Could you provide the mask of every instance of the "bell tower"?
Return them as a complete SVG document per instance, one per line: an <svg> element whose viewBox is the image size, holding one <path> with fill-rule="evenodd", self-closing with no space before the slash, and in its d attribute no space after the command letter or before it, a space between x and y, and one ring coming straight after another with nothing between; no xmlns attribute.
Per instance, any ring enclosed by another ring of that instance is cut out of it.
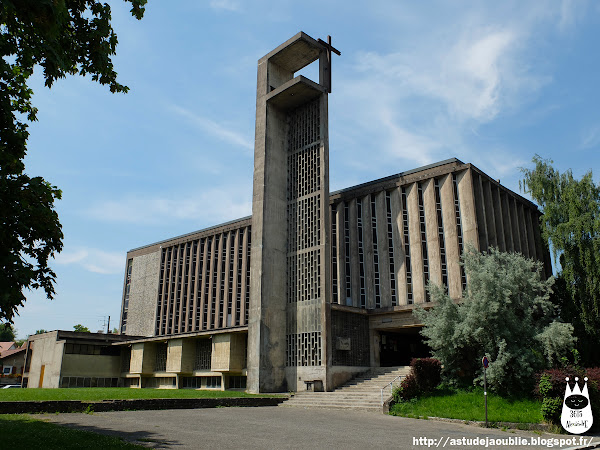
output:
<svg viewBox="0 0 600 450"><path fill-rule="evenodd" d="M327 41L315 40L301 31L258 61L252 221L250 309L248 345L248 389L252 392L280 392L302 389L305 381L322 381L323 389L327 389L328 346L327 327L330 285L330 245L328 115L328 95L331 91L331 53L341 54ZM317 60L319 61L319 83L293 74Z"/></svg>

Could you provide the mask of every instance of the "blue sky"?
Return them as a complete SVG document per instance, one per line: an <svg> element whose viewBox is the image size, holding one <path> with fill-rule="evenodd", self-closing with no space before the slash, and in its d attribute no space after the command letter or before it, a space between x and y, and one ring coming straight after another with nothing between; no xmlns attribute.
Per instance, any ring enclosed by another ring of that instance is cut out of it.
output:
<svg viewBox="0 0 600 450"><path fill-rule="evenodd" d="M560 171L571 168L577 177L592 169L598 183L600 156L600 65L597 48L600 37L600 4L590 1L506 1L502 2L398 1L255 1L217 0L165 2L150 0L143 21L132 19L124 2L110 1L119 44L114 61L121 82L132 89L127 95L109 93L108 89L80 76L59 81L48 91L39 73L32 80L39 121L31 125L26 165L29 175L41 175L64 191L57 205L65 236L64 249L52 264L58 276L56 300L48 301L41 292L30 292L14 323L21 338L40 329L70 329L79 322L96 332L110 314L112 327L118 325L126 254L129 249L251 214L256 71L256 60L301 30L318 39L331 35L342 56L334 56L333 91L329 98L331 191L453 157L472 163L518 193L519 167L529 166L534 153L553 160ZM314 79L314 68L308 67L305 74Z"/></svg>

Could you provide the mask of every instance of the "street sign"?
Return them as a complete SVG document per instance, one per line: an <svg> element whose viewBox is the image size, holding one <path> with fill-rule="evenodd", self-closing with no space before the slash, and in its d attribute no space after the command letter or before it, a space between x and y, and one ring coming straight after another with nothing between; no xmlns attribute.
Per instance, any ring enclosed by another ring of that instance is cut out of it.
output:
<svg viewBox="0 0 600 450"><path fill-rule="evenodd" d="M482 359L482 364L485 369L487 369L489 366L489 361L487 357L485 355Z"/></svg>

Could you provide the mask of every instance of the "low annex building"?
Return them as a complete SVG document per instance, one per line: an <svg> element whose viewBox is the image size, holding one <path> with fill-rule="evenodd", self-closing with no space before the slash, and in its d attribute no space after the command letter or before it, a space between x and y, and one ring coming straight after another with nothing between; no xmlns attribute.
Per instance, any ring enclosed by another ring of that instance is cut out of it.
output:
<svg viewBox="0 0 600 450"><path fill-rule="evenodd" d="M418 333L420 326L412 314L415 305L428 305L427 282L445 285L452 299L460 300L468 282L459 258L467 243L484 252L492 246L542 261L546 276L552 275L547 245L540 236L538 207L470 164L453 158L335 192L329 190L328 96L331 91L331 58L340 52L327 42L299 33L258 61L257 102L252 216L133 249L127 254L119 337L111 345L121 356L113 355L120 384L135 387L246 389L252 392L282 392L306 389L331 390L371 367L407 365L411 358L429 354ZM294 74L312 62L319 61L319 82ZM54 385L70 385L73 372L60 374L53 368ZM32 368L28 376L34 380L45 378ZM32 362L36 359L41 343L35 342Z"/></svg>

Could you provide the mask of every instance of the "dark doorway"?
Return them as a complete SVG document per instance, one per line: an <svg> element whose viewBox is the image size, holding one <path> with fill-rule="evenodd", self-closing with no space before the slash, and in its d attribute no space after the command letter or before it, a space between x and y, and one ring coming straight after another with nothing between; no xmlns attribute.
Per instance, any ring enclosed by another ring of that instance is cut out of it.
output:
<svg viewBox="0 0 600 450"><path fill-rule="evenodd" d="M428 346L424 343L422 338L419 333L420 328L412 328L405 330L400 330L393 332L388 331L380 332L380 365L384 367L409 365L412 358L422 358L430 356L430 351Z"/></svg>

